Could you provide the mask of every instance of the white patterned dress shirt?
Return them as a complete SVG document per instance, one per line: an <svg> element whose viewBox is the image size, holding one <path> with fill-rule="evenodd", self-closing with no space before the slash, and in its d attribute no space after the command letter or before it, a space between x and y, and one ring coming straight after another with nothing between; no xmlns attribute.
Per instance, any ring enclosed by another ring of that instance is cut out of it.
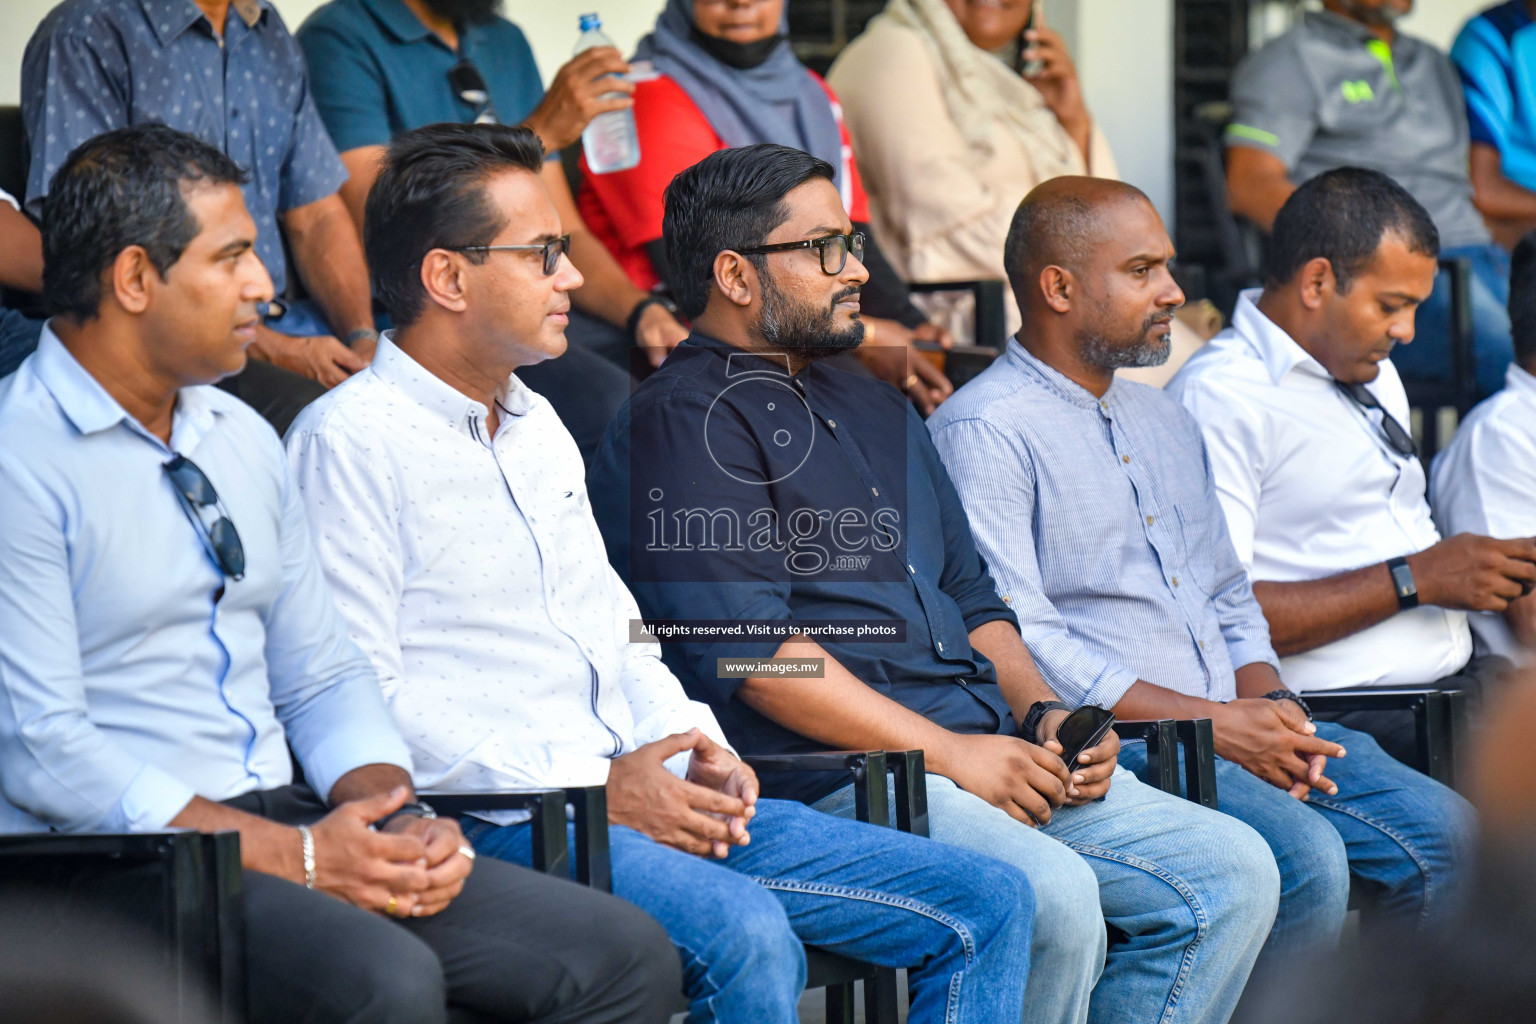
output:
<svg viewBox="0 0 1536 1024"><path fill-rule="evenodd" d="M1423 550L1440 541L1426 498L1426 477L1418 458L1396 454L1382 435L1375 418L1338 390L1325 368L1254 305L1260 290L1251 289L1242 293L1230 325L1192 358L1167 386L1201 426L1233 545L1254 581L1291 582L1316 580ZM1300 692L1367 686L1424 685L1459 671L1471 657L1471 640L1465 613L1422 604L1340 640L1282 659L1282 673L1289 687ZM1384 359L1377 380L1367 385L1385 411L1406 427L1410 419L1407 398L1394 365Z"/></svg>
<svg viewBox="0 0 1536 1024"><path fill-rule="evenodd" d="M1536 376L1514 364L1507 368L1505 388L1476 407L1459 426L1450 444L1435 458L1431 476L1431 503L1437 525L1447 534L1470 532L1504 539L1536 536ZM1494 654L1521 661L1529 659L1500 613L1484 612L1468 615L1477 654Z"/></svg>
<svg viewBox="0 0 1536 1024"><path fill-rule="evenodd" d="M413 753L419 788L477 791L604 784L612 757L696 725L723 745L723 736L708 706L690 700L659 657L657 644L629 643L629 621L641 617L632 597L610 566L589 506L579 449L548 403L512 376L496 397L500 422L494 439L487 436L487 409L421 367L385 336L371 365L305 409L287 435L289 457L312 523L320 558L352 637L375 664L388 703ZM667 762L678 775L686 771L686 753Z"/></svg>

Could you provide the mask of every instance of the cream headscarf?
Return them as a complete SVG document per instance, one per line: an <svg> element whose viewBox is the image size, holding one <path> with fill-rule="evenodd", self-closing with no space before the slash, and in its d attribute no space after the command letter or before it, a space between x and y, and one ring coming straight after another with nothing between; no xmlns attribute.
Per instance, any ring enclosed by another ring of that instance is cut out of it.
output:
<svg viewBox="0 0 1536 1024"><path fill-rule="evenodd" d="M1082 175L1087 170L1083 155L1034 86L997 57L972 43L944 0L890 0L880 16L919 33L934 56L946 106L968 147L983 160L994 156L993 133L999 130L1015 133L1030 154L1040 181L1063 175Z"/></svg>

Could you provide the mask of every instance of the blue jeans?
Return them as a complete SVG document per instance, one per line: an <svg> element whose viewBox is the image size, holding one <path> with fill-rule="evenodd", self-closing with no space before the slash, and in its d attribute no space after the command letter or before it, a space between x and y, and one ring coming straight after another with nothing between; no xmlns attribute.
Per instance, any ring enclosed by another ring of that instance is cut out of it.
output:
<svg viewBox="0 0 1536 1024"><path fill-rule="evenodd" d="M1327 774L1339 787L1338 795L1330 797L1314 792L1304 804L1232 762L1216 760L1218 809L1252 826L1269 844L1279 868L1281 884L1280 908L1261 960L1264 966L1286 963L1299 951L1336 941L1345 917L1352 876L1375 897L1373 917L1382 921L1419 922L1451 901L1462 887L1475 822L1471 806L1456 793L1385 754L1369 735L1319 720L1316 735L1344 746L1347 756L1329 761ZM1125 743L1120 764L1146 775L1145 743Z"/></svg>
<svg viewBox="0 0 1536 1024"><path fill-rule="evenodd" d="M37 346L43 322L31 319L12 309L0 308L0 379L13 372Z"/></svg>
<svg viewBox="0 0 1536 1024"><path fill-rule="evenodd" d="M1475 375L1479 400L1503 388L1505 370L1513 358L1510 322L1508 312L1510 256L1503 248L1493 244L1456 247L1441 251L1441 258L1466 258L1470 263ZM1437 276L1433 293L1415 314L1416 335L1410 344L1395 347L1391 360L1405 381L1423 380L1446 381L1450 364L1450 275L1443 271Z"/></svg>
<svg viewBox="0 0 1536 1024"><path fill-rule="evenodd" d="M1024 875L987 857L960 855L924 838L824 815L792 801L759 800L747 847L735 847L723 862L702 859L662 845L624 826L609 826L614 893L648 912L666 929L681 957L690 1022L711 1021L794 1024L805 979L804 943L884 966L909 968L910 1021L1019 1023L1028 966L1034 900ZM480 853L526 865L531 863L531 826L498 826L466 819L464 832Z"/></svg>
<svg viewBox="0 0 1536 1024"><path fill-rule="evenodd" d="M948 845L985 852L1024 871L1036 896L1036 914L1024 1018L1030 1024L1069 1024L1089 1020L1106 1024L1221 1024L1231 1015L1274 919L1279 888L1274 858L1254 830L1210 810L1153 789L1120 768L1104 801L1058 810L1044 829L1032 829L942 776L927 775L931 837ZM844 816L852 815L853 794L851 786L820 801L815 807ZM1107 946L1106 922L1116 930L1116 942Z"/></svg>

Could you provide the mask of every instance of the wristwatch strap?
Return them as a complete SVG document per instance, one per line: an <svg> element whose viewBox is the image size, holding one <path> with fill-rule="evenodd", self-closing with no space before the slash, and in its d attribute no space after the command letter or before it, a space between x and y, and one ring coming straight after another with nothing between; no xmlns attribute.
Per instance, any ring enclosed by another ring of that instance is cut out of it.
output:
<svg viewBox="0 0 1536 1024"><path fill-rule="evenodd" d="M1282 688L1265 693L1261 698L1273 701L1291 701L1298 705L1304 712L1309 721L1313 720L1313 714L1311 708L1302 697L1289 689Z"/></svg>
<svg viewBox="0 0 1536 1024"><path fill-rule="evenodd" d="M650 293L635 306L630 313L626 323L627 332L632 340L638 341L637 335L639 323L646 310L653 305L660 305L676 318L678 309L675 303L665 296L657 293Z"/></svg>
<svg viewBox="0 0 1536 1024"><path fill-rule="evenodd" d="M434 819L439 817L432 807L424 802L411 802L403 805L397 810L373 823L373 828L377 831L382 831L394 819L407 816L418 817L426 819Z"/></svg>
<svg viewBox="0 0 1536 1024"><path fill-rule="evenodd" d="M1039 725L1044 716L1052 711L1059 710L1072 712L1071 705L1058 701L1038 701L1030 706L1020 726L1020 735L1030 742L1039 742Z"/></svg>
<svg viewBox="0 0 1536 1024"><path fill-rule="evenodd" d="M1410 609L1418 606L1420 602L1415 580L1405 557L1395 557L1386 562L1397 596L1400 610Z"/></svg>

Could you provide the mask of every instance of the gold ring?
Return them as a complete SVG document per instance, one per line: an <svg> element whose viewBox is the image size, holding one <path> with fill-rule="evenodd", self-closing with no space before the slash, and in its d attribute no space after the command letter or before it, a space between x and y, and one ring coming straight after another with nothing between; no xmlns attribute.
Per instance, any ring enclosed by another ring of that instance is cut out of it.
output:
<svg viewBox="0 0 1536 1024"><path fill-rule="evenodd" d="M904 381L904 389L910 390L920 382L920 377L915 373L910 373Z"/></svg>
<svg viewBox="0 0 1536 1024"><path fill-rule="evenodd" d="M473 847L467 844L458 847L458 852L473 862L477 855Z"/></svg>
<svg viewBox="0 0 1536 1024"><path fill-rule="evenodd" d="M384 908L384 912L390 916L394 916L397 908L397 898L395 895L391 895Z"/></svg>

